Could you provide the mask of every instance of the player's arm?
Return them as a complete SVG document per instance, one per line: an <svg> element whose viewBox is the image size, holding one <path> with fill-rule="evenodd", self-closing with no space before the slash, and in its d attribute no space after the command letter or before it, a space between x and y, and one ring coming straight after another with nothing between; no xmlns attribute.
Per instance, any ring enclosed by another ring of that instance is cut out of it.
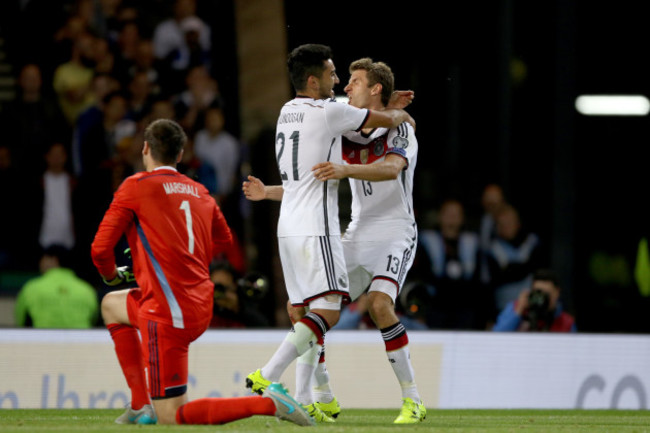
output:
<svg viewBox="0 0 650 433"><path fill-rule="evenodd" d="M378 181L393 180L397 178L402 170L406 167L407 161L401 156L391 153L382 161L371 164L339 164L331 162L325 162L317 164L312 168L315 177L322 181L333 179L351 178L369 181Z"/></svg>
<svg viewBox="0 0 650 433"><path fill-rule="evenodd" d="M392 94L390 99L386 107L389 108L405 108L411 104L414 98L414 91L410 90L401 91L396 89Z"/></svg>
<svg viewBox="0 0 650 433"><path fill-rule="evenodd" d="M130 269L118 268L116 264L114 249L133 218L133 214L131 210L120 206L114 200L101 222L91 246L91 254L93 262L103 280L109 285L117 285L133 278ZM129 271L131 275L126 275Z"/></svg>
<svg viewBox="0 0 650 433"><path fill-rule="evenodd" d="M394 128L398 126L403 122L407 122L412 125L415 130L415 121L407 112L402 109L392 108L386 108L382 110L369 110L369 114L361 129L368 128L374 128L381 127Z"/></svg>
<svg viewBox="0 0 650 433"><path fill-rule="evenodd" d="M212 228L212 256L214 257L227 250L232 247L234 240L232 233L222 212L219 207L215 205L213 209Z"/></svg>
<svg viewBox="0 0 650 433"><path fill-rule="evenodd" d="M252 201L258 201L266 199L276 201L281 201L283 196L283 189L282 185L266 185L259 179L249 174L248 180L243 182L242 189L246 198Z"/></svg>

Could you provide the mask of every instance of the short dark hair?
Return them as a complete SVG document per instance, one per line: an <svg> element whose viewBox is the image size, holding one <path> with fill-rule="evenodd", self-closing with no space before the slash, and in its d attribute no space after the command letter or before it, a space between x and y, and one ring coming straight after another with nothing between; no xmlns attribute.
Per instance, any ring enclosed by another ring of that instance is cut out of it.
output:
<svg viewBox="0 0 650 433"><path fill-rule="evenodd" d="M41 257L45 256L57 258L60 267L69 267L71 264L71 251L66 247L62 245L57 244L53 244L48 246L42 250Z"/></svg>
<svg viewBox="0 0 650 433"><path fill-rule="evenodd" d="M378 83L382 85L382 90L381 101L384 106L388 105L389 101L394 89L394 76L390 67L386 64L382 62L375 62L370 58L362 58L352 62L349 68L350 73L351 73L357 70L364 70L367 74L369 88Z"/></svg>
<svg viewBox="0 0 650 433"><path fill-rule="evenodd" d="M556 272L550 269L539 269L534 272L533 277L533 281L547 281L552 283L556 288L560 289L560 285L559 278Z"/></svg>
<svg viewBox="0 0 650 433"><path fill-rule="evenodd" d="M144 132L144 139L149 145L151 149L153 159L161 163L171 165L175 164L187 141L187 135L181 126L176 122L170 119L157 119L148 125Z"/></svg>
<svg viewBox="0 0 650 433"><path fill-rule="evenodd" d="M296 91L300 91L305 89L309 76L315 76L320 77L325 69L325 64L324 62L332 58L332 51L329 46L318 44L304 44L297 47L289 54L287 63L291 82Z"/></svg>

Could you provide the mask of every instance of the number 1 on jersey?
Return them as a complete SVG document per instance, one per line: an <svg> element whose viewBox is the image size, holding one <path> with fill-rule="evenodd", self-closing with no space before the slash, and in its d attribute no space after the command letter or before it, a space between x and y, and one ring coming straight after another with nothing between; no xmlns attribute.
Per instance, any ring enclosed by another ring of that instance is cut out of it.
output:
<svg viewBox="0 0 650 433"><path fill-rule="evenodd" d="M191 255L194 253L194 236L193 231L192 218L189 201L185 200L181 204L179 208L185 212L186 223L186 227L188 232L188 249Z"/></svg>

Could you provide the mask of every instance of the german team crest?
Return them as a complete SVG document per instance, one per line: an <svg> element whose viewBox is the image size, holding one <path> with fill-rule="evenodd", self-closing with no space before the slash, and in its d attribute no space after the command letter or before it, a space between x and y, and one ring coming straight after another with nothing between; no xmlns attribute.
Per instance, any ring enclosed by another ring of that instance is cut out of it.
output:
<svg viewBox="0 0 650 433"><path fill-rule="evenodd" d="M375 142L374 149L373 151L375 156L379 157L384 155L385 151L385 144L383 140L379 141L379 140Z"/></svg>
<svg viewBox="0 0 650 433"><path fill-rule="evenodd" d="M403 137L399 136L395 136L393 140L393 147L397 148L401 148L403 149L407 148L409 143L407 139Z"/></svg>

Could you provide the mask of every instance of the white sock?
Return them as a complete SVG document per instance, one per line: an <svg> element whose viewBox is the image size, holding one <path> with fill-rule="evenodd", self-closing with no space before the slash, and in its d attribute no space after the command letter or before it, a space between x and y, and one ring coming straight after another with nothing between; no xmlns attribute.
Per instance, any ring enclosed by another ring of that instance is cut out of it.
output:
<svg viewBox="0 0 650 433"><path fill-rule="evenodd" d="M314 377L314 372L318 363L319 355L321 349L321 345L316 345L298 357L296 364L296 392L294 397L300 404L305 405L311 404L315 401L312 392L312 381Z"/></svg>
<svg viewBox="0 0 650 433"><path fill-rule="evenodd" d="M414 402L419 403L421 402L414 377L414 372L410 360L410 353L407 345L397 350L391 352L387 352L388 359L399 382L402 393L402 398L411 398Z"/></svg>
<svg viewBox="0 0 650 433"><path fill-rule="evenodd" d="M405 327L399 321L395 324L380 330L386 347L387 356L400 385L402 393L402 398L410 398L417 403L421 402L419 394L415 383L414 374L410 359L410 353L408 347L408 336Z"/></svg>
<svg viewBox="0 0 650 433"><path fill-rule="evenodd" d="M314 385L313 389L314 401L317 401L325 403L331 402L334 398L332 391L329 384L329 374L324 361L324 353L325 349L323 345L318 358L319 360L314 373ZM323 362L320 362L321 356L323 357Z"/></svg>
<svg viewBox="0 0 650 433"><path fill-rule="evenodd" d="M273 382L277 382L290 363L313 347L318 346L316 336L307 326L300 322L297 322L266 365L262 367L261 372L264 378Z"/></svg>

